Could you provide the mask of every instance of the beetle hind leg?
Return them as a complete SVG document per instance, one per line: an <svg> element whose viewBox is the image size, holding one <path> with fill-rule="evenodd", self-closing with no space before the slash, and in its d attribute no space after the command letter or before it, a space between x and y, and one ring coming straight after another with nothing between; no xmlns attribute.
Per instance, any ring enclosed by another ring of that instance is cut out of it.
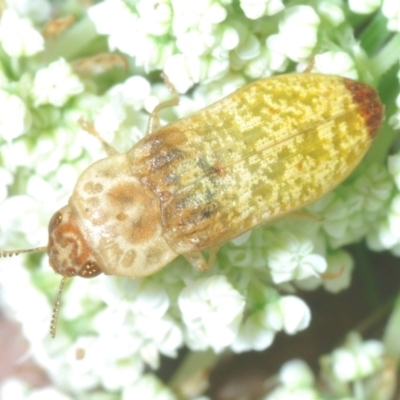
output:
<svg viewBox="0 0 400 400"><path fill-rule="evenodd" d="M208 261L206 261L204 256L200 251L183 254L183 255L190 264L196 269L200 272L204 272L207 271L214 266L219 248L220 247L211 247Z"/></svg>
<svg viewBox="0 0 400 400"><path fill-rule="evenodd" d="M108 156L119 154L119 152L106 142L99 133L91 122L85 120L81 117L78 121L78 122L85 131L99 140L101 143Z"/></svg>

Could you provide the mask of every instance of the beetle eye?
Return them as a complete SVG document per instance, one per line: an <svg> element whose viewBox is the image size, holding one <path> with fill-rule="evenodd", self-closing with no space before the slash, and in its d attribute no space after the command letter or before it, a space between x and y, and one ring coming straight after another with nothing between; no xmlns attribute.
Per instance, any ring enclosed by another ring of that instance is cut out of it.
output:
<svg viewBox="0 0 400 400"><path fill-rule="evenodd" d="M97 276L102 273L102 272L97 263L93 261L87 261L83 266L78 273L79 276L86 278L91 278Z"/></svg>
<svg viewBox="0 0 400 400"><path fill-rule="evenodd" d="M57 226L59 226L62 221L63 217L62 213L58 211L58 212L55 213L51 219L49 225L49 231L53 231Z"/></svg>

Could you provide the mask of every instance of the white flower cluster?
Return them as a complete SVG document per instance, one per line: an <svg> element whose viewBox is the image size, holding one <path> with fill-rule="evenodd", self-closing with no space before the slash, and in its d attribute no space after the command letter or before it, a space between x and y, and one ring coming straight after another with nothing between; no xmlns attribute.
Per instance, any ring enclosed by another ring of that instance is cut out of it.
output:
<svg viewBox="0 0 400 400"><path fill-rule="evenodd" d="M315 382L313 374L311 370L305 362L299 359L295 359L287 362L282 366L279 372L279 387L263 399L266 400L294 400L298 399L311 400L322 400L322 398L315 387Z"/></svg>
<svg viewBox="0 0 400 400"><path fill-rule="evenodd" d="M393 127L393 128L397 130L400 129L400 94L398 94L398 96L396 98L396 104L397 110L395 114L390 117L389 122ZM397 78L400 83L400 70L397 75Z"/></svg>
<svg viewBox="0 0 400 400"><path fill-rule="evenodd" d="M0 65L0 249L43 245L47 240L47 223L53 212L65 204L80 173L104 153L98 140L82 131L77 122L81 116L92 121L99 133L120 151L127 151L145 132L149 114L157 103L172 96L164 84L156 83L146 73L163 69L179 91L193 90L181 98L179 106L162 114L163 122L188 114L228 94L249 80L271 75L295 62L300 70L307 68L316 49L323 49L314 59L313 71L337 74L354 78L365 69L359 43L352 37L342 2L320 1L317 6L306 5L286 6L279 0L242 0L234 6L232 0L139 0L135 1L105 0L88 8L88 17L81 11L80 29L95 26L94 36L106 35L110 49L120 51L129 57L128 75L122 79L116 75L98 87L96 80L80 78L74 70L70 48L85 54L87 43L72 30L61 35L59 46L44 39L36 24L44 22L54 11L51 1L39 0L37 9L27 0L19 0L3 12L0 21L0 45L4 53ZM65 388L77 398L83 392L88 400L93 390L115 394L117 399L175 399L175 395L151 374L143 372L147 366L155 370L160 366L160 356L175 357L184 345L195 353L211 349L218 354L228 349L236 352L265 349L272 344L278 331L293 335L309 326L312 315L308 305L293 292L297 288L313 289L322 286L335 293L349 286L353 267L352 257L340 248L368 236L370 245L400 253L398 220L400 200L393 194L399 183L399 155L389 160L389 170L377 164L372 165L302 213L244 235L221 249L216 266L205 274L197 274L180 258L157 275L137 280L100 276L93 280L71 279L64 290L56 339L51 341L47 332L59 280L49 268L46 256L37 268L23 269L23 258L3 260L0 271L3 303L9 314L22 323L22 328L31 345L30 354L59 387ZM316 399L312 375L303 364L285 366L280 379L294 398L299 392ZM70 398L55 392L32 390L29 394L16 383L11 382L0 389L2 399ZM359 5L359 12L370 12L376 6L370 2L371 6ZM271 399L285 398L278 392ZM384 8L393 3L384 0ZM392 14L389 25L394 26Z"/></svg>
<svg viewBox="0 0 400 400"><path fill-rule="evenodd" d="M382 382L382 386L386 385L384 390L378 385L368 381L368 378L376 376L378 382L378 374L389 374L390 363L386 364L383 343L377 340L371 340L363 341L359 335L353 332L349 334L344 346L334 350L332 353L321 358L322 375L321 380L326 382L331 391L329 398L340 400L372 399L385 398L389 399L389 393L393 393L393 387ZM296 359L287 362L282 366L278 374L279 386L266 396L263 400L286 400L291 399L322 400L327 398L325 393L319 386L310 368L304 361ZM388 397L381 396L382 393L387 393ZM388 372L384 369L389 366Z"/></svg>
<svg viewBox="0 0 400 400"><path fill-rule="evenodd" d="M382 368L384 362L383 358L384 352L384 348L383 343L377 340L368 340L363 342L359 335L352 333L354 334L350 334L344 346L333 351L329 359L333 373L336 379L342 382L361 380L372 375ZM324 363L328 362L325 358Z"/></svg>
<svg viewBox="0 0 400 400"><path fill-rule="evenodd" d="M281 10L285 14L279 20L278 33L266 39L269 27L258 24L258 33L249 26L241 15L234 12L230 0L204 0L193 2L178 0L153 1L145 0L137 1L134 8L122 0L107 0L89 9L89 15L94 23L99 34L107 35L110 49L117 49L126 54L135 58L136 63L149 71L163 68L180 93L185 92L196 83L216 81L228 75L232 70L237 71L242 70L252 78L262 75L270 75L272 71L282 71L290 60L299 61L308 58L316 44L316 33L320 19L310 6L296 6L285 10L281 0L253 2L241 0L240 4L247 18L258 19L265 15L277 15ZM168 40L169 36L176 38L175 42Z"/></svg>
<svg viewBox="0 0 400 400"><path fill-rule="evenodd" d="M399 233L400 225L400 154L395 154L388 157L388 171L391 174L395 184L391 192L390 200L387 204L386 211L379 223L368 235L367 238L369 247L377 251L386 250L390 250L396 255L400 255L400 237Z"/></svg>
<svg viewBox="0 0 400 400"><path fill-rule="evenodd" d="M383 15L388 19L387 30L400 32L400 3L396 0L349 0L349 6L352 12L360 14L370 14L374 12L380 8Z"/></svg>

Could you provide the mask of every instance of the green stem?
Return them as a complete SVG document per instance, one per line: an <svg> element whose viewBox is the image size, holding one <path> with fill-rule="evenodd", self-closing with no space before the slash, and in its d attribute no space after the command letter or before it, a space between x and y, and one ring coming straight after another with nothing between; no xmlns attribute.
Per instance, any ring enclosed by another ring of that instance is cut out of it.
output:
<svg viewBox="0 0 400 400"><path fill-rule="evenodd" d="M361 42L361 46L370 56L377 52L383 45L387 41L391 34L386 28L387 24L387 19L379 11L375 16L365 27L362 31L358 38Z"/></svg>
<svg viewBox="0 0 400 400"><path fill-rule="evenodd" d="M369 255L364 246L360 243L353 247L356 263L360 267L359 270L361 273L360 275L363 282L364 289L366 293L366 300L369 304L366 305L370 307L375 310L380 304L380 300L378 294L377 286L375 278L373 274L371 262Z"/></svg>
<svg viewBox="0 0 400 400"><path fill-rule="evenodd" d="M394 64L398 62L400 53L400 33L397 33L391 37L391 38L382 48L371 60L371 67L375 75L376 76L380 76L388 71Z"/></svg>
<svg viewBox="0 0 400 400"><path fill-rule="evenodd" d="M399 363L400 357L400 344L399 337L400 315L400 297L399 295L396 301L394 309L393 309L389 320L385 328L385 333L384 331L383 339L387 353L391 357Z"/></svg>

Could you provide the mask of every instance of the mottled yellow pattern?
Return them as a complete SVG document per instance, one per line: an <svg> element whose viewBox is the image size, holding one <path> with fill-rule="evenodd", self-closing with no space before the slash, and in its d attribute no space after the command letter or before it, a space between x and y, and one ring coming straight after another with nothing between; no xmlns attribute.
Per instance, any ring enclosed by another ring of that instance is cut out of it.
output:
<svg viewBox="0 0 400 400"><path fill-rule="evenodd" d="M190 116L165 126L142 140L127 155L132 173L158 196L160 201L164 237L175 252L182 253L200 250L223 243L258 225L313 202L344 180L360 161L372 142L372 134L381 120L382 107L374 91L367 86L338 77L313 74L291 74L257 81L214 104ZM348 87L355 84L358 95L357 103ZM367 126L366 117L367 113L376 123L374 127Z"/></svg>

